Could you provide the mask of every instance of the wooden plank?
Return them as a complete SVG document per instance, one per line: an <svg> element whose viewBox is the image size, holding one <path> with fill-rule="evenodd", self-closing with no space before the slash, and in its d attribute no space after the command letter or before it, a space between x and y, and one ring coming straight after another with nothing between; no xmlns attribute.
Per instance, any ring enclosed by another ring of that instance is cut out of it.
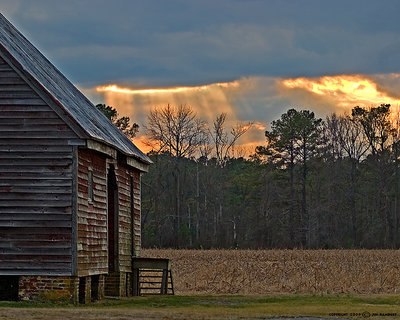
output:
<svg viewBox="0 0 400 320"><path fill-rule="evenodd" d="M0 64L0 71L11 71L13 70L9 65L4 62L4 59Z"/></svg>
<svg viewBox="0 0 400 320"><path fill-rule="evenodd" d="M5 238L0 240L0 247L4 249L15 249L20 251L23 250L25 257L27 251L24 250L26 247L28 251L32 248L40 249L41 248L54 249L52 255L55 257L54 253L57 253L57 249L71 249L71 243L70 239L64 240L44 239L40 240L34 239L36 238L30 239L12 239L11 242L9 238ZM21 253L15 253L16 257ZM7 259L11 259L9 253ZM46 255L41 255L42 258ZM70 255L68 259L71 259Z"/></svg>
<svg viewBox="0 0 400 320"><path fill-rule="evenodd" d="M8 70L3 68L4 69L0 69L0 78L21 78L18 75L12 68L8 67Z"/></svg>
<svg viewBox="0 0 400 320"><path fill-rule="evenodd" d="M24 80L20 78L12 77L3 77L1 78L0 79L0 85L5 85L3 84L9 85L13 85L26 84Z"/></svg>
<svg viewBox="0 0 400 320"><path fill-rule="evenodd" d="M0 126L9 125L27 125L29 122L25 119L27 118L0 118ZM36 126L41 125L47 124L48 125L61 125L65 123L60 119L58 118L48 118L50 119L44 118L36 118L31 120L35 123Z"/></svg>
<svg viewBox="0 0 400 320"><path fill-rule="evenodd" d="M0 95L0 106L3 105L28 105L35 106L46 105L42 99L40 98L32 98L28 99L16 98L12 98L6 99L8 98L2 98ZM1 81L1 77L0 79Z"/></svg>
<svg viewBox="0 0 400 320"><path fill-rule="evenodd" d="M79 143L80 140L67 138L66 139L58 138L52 138L48 139L47 137L40 137L38 138L24 137L22 141L20 138L9 137L6 139L0 139L0 145L46 145L50 146L55 145L67 145L71 146L71 142L75 143Z"/></svg>
<svg viewBox="0 0 400 320"><path fill-rule="evenodd" d="M143 162L139 161L132 157L127 157L126 159L127 165L128 165L143 172L148 172L149 166L149 164L144 164Z"/></svg>
<svg viewBox="0 0 400 320"><path fill-rule="evenodd" d="M88 140L87 143L87 148L94 150L98 152L103 153L115 159L116 159L117 155L117 150L106 145L107 144L97 142L97 141L92 140Z"/></svg>
<svg viewBox="0 0 400 320"><path fill-rule="evenodd" d="M161 270L163 269L170 270L171 266L169 259L155 258L133 258L133 268L138 269L157 269Z"/></svg>
<svg viewBox="0 0 400 320"><path fill-rule="evenodd" d="M38 179L39 178L25 179L24 177L20 177L18 180L17 178L11 179L0 179L0 187L5 186L5 187L16 186L32 187L40 186L45 187L43 186L50 187L58 187L71 186L72 184L71 179L67 177L64 178L54 177L54 179L49 180L51 179L46 178L42 180Z"/></svg>
<svg viewBox="0 0 400 320"><path fill-rule="evenodd" d="M1 108L0 110L0 118L5 119L10 118L15 119L13 118L32 119L41 119L45 118L49 119L52 118L59 119L58 115L51 111L40 111L36 112L22 111L15 111L17 112L9 111L1 111Z"/></svg>
<svg viewBox="0 0 400 320"><path fill-rule="evenodd" d="M37 254L31 255L9 254L6 255L8 256L0 257L0 261L11 261L11 259L17 260L21 260L34 259L38 261L50 261L48 262L55 261L71 261L71 256L69 255L42 255L44 254L38 255ZM42 242L38 242L34 245L40 246L44 245L48 246L48 243ZM21 247L25 247L25 245L30 248L29 243L27 243L19 242L20 246ZM61 247L61 243L59 247L64 249L67 248L66 245L62 246ZM0 243L0 246L2 246L2 243Z"/></svg>
<svg viewBox="0 0 400 320"><path fill-rule="evenodd" d="M71 219L72 225L72 242L71 246L72 250L72 274L77 276L78 272L78 251L77 253L78 247L78 206L77 202L78 192L78 180L77 176L78 168L78 147L74 147L73 150L72 166L74 174L72 181L72 191L73 189L72 198L72 215Z"/></svg>
<svg viewBox="0 0 400 320"><path fill-rule="evenodd" d="M5 221L0 219L0 227L11 227L9 228L18 227L71 227L71 222L69 219L68 221L64 220L27 220L29 221L23 220L15 220L17 219L9 220Z"/></svg>
<svg viewBox="0 0 400 320"><path fill-rule="evenodd" d="M0 221L16 221L20 220L25 221L39 221L43 220L52 221L65 221L70 222L71 220L71 215L69 214L53 214L43 213L35 214L23 212L19 212L17 213L4 213L0 214Z"/></svg>
<svg viewBox="0 0 400 320"><path fill-rule="evenodd" d="M70 159L36 159L32 159L23 158L19 159L0 159L0 166L6 166L29 167L33 166L40 167L44 166L45 167L61 167L68 166L72 164L72 160Z"/></svg>
<svg viewBox="0 0 400 320"><path fill-rule="evenodd" d="M31 90L24 91L20 90L21 91L0 91L0 100L3 99L37 99L39 98L37 94ZM43 104L44 104L43 100L42 103ZM1 71L0 73L1 75Z"/></svg>
<svg viewBox="0 0 400 320"><path fill-rule="evenodd" d="M5 255L12 254L16 254L21 256L28 255L32 255L36 254L41 255L51 255L55 256L64 255L70 255L71 253L71 248L56 248L58 249L51 248L45 248L40 247L36 248L1 248L0 250L0 254Z"/></svg>
<svg viewBox="0 0 400 320"><path fill-rule="evenodd" d="M1 180L6 179L40 179L44 180L59 179L71 179L72 177L72 172L66 170L61 172L51 171L45 173L43 172L25 172L21 170L22 171L16 172L4 172L0 173L0 176Z"/></svg>
<svg viewBox="0 0 400 320"><path fill-rule="evenodd" d="M56 166L46 167L30 166L28 165L19 167L20 169L14 165L7 165L3 166L0 166L0 175L1 177L1 173L22 173L20 174L29 173L40 173L43 175L51 174L57 171L66 170L64 171L70 170L70 165L64 166Z"/></svg>
<svg viewBox="0 0 400 320"><path fill-rule="evenodd" d="M6 207L0 208L0 214L54 214L71 214L71 207L22 207L18 205L20 204L17 204L11 207Z"/></svg>
<svg viewBox="0 0 400 320"><path fill-rule="evenodd" d="M36 207L34 206L41 207L66 207L71 206L71 201L50 200L19 200L18 202L18 206L21 207L25 207L23 206L30 207ZM12 207L16 205L15 201L0 200L0 207Z"/></svg>
<svg viewBox="0 0 400 320"><path fill-rule="evenodd" d="M30 193L18 193L8 192L6 193L0 193L0 200L2 203L5 199L6 200L14 201L14 205L20 201L29 200L36 200L34 201L40 200L59 201L63 201L67 202L71 201L72 194L70 193L64 194L43 193L45 194L37 193L32 194Z"/></svg>
<svg viewBox="0 0 400 320"><path fill-rule="evenodd" d="M0 125L0 134L1 136L3 132L11 132L9 131L16 132L24 131L37 132L44 132L42 131L53 132L66 131L70 132L69 128L64 124L49 125L43 124L39 126L35 124L19 124L21 125L12 124L10 125Z"/></svg>
<svg viewBox="0 0 400 320"><path fill-rule="evenodd" d="M11 185L6 187L4 186L0 186L0 192L4 192L23 193L29 193L33 194L38 193L45 194L49 193L53 194L71 194L73 189L69 186L63 187L48 187L38 186L34 188L32 188L21 186L13 186Z"/></svg>
<svg viewBox="0 0 400 320"><path fill-rule="evenodd" d="M40 270L44 268L44 267L48 267L51 266L52 268L61 269L67 270L71 268L71 263L69 262L48 261L44 262L38 262L34 260L23 260L21 261L7 261L3 264L0 260L0 269L5 270L14 270L27 269L26 266L29 265L29 269L32 270Z"/></svg>
<svg viewBox="0 0 400 320"><path fill-rule="evenodd" d="M8 152L6 153L0 153L0 160L3 159L22 159L26 158L31 159L72 159L72 156L70 152L45 152L47 153L40 152L34 153L36 152Z"/></svg>
<svg viewBox="0 0 400 320"><path fill-rule="evenodd" d="M93 233L99 233L104 234L106 229L106 224L104 223L103 225L97 224L99 225L91 225L83 223L78 223L78 236L80 235L84 236L84 235L88 234L93 236Z"/></svg>
<svg viewBox="0 0 400 320"><path fill-rule="evenodd" d="M71 232L65 233L56 233L58 234L51 233L41 234L35 233L33 234L28 231L30 230L24 227L25 233L18 233L12 232L0 234L0 239L9 242L13 239L13 242L25 241L29 241L33 243L43 241L50 241L56 243L62 241L70 243L71 239Z"/></svg>
<svg viewBox="0 0 400 320"><path fill-rule="evenodd" d="M29 115L31 115L25 119L33 118L31 119L36 119L35 114L35 113L40 112L52 112L51 108L49 106L45 105L33 105L35 106L29 105L11 105L7 104L5 105L0 105L0 114L8 112L24 112L28 114Z"/></svg>
<svg viewBox="0 0 400 320"><path fill-rule="evenodd" d="M1 137L2 139L7 138L16 138L21 139L28 138L32 139L33 138L48 138L46 139L53 138L59 138L63 139L68 138L74 138L75 135L70 131L45 131L41 130L32 132L33 131L26 130L22 131L2 131L1 133ZM1 118L1 113L0 116Z"/></svg>
<svg viewBox="0 0 400 320"><path fill-rule="evenodd" d="M16 84L6 84L4 83L0 85L0 92L14 92L31 90L31 89L26 83ZM1 68L1 64L0 66Z"/></svg>

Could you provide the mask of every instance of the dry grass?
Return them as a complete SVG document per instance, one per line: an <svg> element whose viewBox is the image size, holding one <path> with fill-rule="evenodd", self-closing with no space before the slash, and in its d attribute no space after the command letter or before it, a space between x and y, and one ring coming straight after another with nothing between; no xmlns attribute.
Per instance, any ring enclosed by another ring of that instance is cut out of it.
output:
<svg viewBox="0 0 400 320"><path fill-rule="evenodd" d="M396 250L195 250L147 249L142 251L142 257L159 257L172 259L172 263L175 289L177 294L291 294L295 293L308 294L312 293L325 294L339 293L374 294L393 294L400 290L400 251Z"/></svg>

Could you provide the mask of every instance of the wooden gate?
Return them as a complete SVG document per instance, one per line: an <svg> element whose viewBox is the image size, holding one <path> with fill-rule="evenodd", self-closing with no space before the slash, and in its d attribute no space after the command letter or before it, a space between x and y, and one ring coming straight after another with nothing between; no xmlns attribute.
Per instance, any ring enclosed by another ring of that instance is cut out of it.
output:
<svg viewBox="0 0 400 320"><path fill-rule="evenodd" d="M144 295L165 295L170 294L174 295L173 279L172 277L171 264L169 259L149 258L133 258L132 264L133 266L133 294L137 296Z"/></svg>

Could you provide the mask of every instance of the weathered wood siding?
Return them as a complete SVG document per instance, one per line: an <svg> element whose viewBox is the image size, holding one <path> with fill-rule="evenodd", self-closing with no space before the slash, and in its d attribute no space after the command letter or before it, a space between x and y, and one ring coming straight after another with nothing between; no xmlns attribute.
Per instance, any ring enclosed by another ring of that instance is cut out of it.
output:
<svg viewBox="0 0 400 320"><path fill-rule="evenodd" d="M119 206L119 214L118 218L119 230L119 261L120 271L129 272L131 271L132 244L132 231L134 234L134 255L137 256L140 254L141 239L140 194L140 172L120 163L119 162L116 172L118 188ZM134 220L132 227L132 215Z"/></svg>
<svg viewBox="0 0 400 320"><path fill-rule="evenodd" d="M0 275L70 275L72 271L72 166L73 150L69 143L78 137L64 122L25 82L5 61L0 58Z"/></svg>
<svg viewBox="0 0 400 320"><path fill-rule="evenodd" d="M132 175L133 189L133 204L134 226L134 231L133 229L134 235L134 255L138 257L140 256L141 244L141 174L139 170L131 171Z"/></svg>
<svg viewBox="0 0 400 320"><path fill-rule="evenodd" d="M114 165L118 191L118 210L116 220L118 224L118 233L115 238L118 242L116 250L119 256L115 257L118 264L117 271L131 272L132 244L132 230L134 230L134 254L139 256L141 228L140 219L140 172L129 167L118 161L107 159L99 153L85 149L79 149L78 156L78 275L83 276L104 273L108 273L107 204L107 169L108 163ZM89 202L88 187L88 173L91 167L93 178L93 201ZM134 226L132 229L132 213L134 217ZM133 212L130 208L133 203Z"/></svg>
<svg viewBox="0 0 400 320"><path fill-rule="evenodd" d="M78 154L78 242L78 275L82 276L106 273L108 272L108 257L107 226L107 175L106 158L99 153L84 149L79 149ZM93 185L93 200L89 202L88 191L88 171L92 169Z"/></svg>

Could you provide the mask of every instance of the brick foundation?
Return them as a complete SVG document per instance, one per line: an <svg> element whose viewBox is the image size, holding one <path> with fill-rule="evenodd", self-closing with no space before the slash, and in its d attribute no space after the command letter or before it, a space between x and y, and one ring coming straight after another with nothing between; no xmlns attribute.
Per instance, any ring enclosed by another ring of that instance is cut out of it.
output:
<svg viewBox="0 0 400 320"><path fill-rule="evenodd" d="M18 283L18 299L21 300L52 301L69 302L77 303L78 299L78 277L69 277L61 276L57 277L49 276L20 276Z"/></svg>
<svg viewBox="0 0 400 320"><path fill-rule="evenodd" d="M79 277L81 278L75 277L61 276L57 277L47 276L20 276L18 282L18 300L30 301L28 300L41 301L66 302L77 304L78 303L85 304L97 300L104 299L105 275L94 275L96 276Z"/></svg>

